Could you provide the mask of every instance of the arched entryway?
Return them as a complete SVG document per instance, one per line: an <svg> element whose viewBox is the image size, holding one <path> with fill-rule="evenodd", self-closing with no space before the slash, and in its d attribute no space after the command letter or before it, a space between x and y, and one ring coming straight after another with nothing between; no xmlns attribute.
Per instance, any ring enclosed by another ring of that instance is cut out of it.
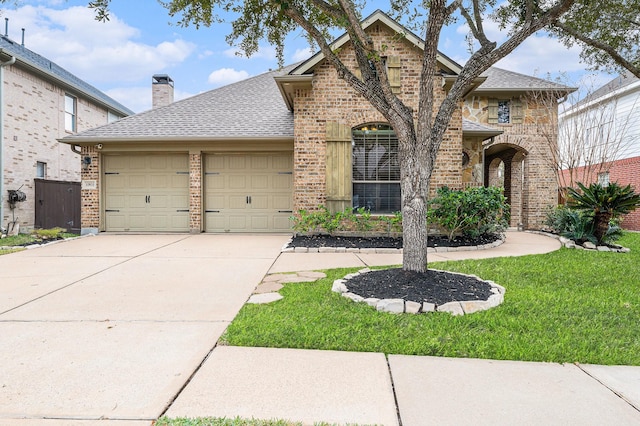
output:
<svg viewBox="0 0 640 426"><path fill-rule="evenodd" d="M510 225L513 227L522 227L527 228L528 222L526 211L527 209L527 201L529 197L526 181L526 164L527 152L522 148L514 145L506 144L494 144L485 149L484 158L485 159L484 180L486 186L500 186L504 188L504 194L507 199L507 203L511 206L511 220Z"/></svg>

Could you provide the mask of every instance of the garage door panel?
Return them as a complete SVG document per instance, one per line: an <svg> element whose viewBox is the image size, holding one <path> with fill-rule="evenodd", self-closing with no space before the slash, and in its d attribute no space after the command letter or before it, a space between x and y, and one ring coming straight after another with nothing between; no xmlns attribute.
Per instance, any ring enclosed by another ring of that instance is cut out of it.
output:
<svg viewBox="0 0 640 426"><path fill-rule="evenodd" d="M232 229L242 231L248 231L249 229L247 226L247 216L243 215L230 215L228 221L229 219L229 223L228 225L230 229Z"/></svg>
<svg viewBox="0 0 640 426"><path fill-rule="evenodd" d="M252 195L251 198L251 202L250 206L251 210L255 211L256 210L262 209L266 210L269 209L269 198L271 198L267 195Z"/></svg>
<svg viewBox="0 0 640 426"><path fill-rule="evenodd" d="M259 232L290 231L289 219L292 203L292 169L293 159L290 153L284 154L248 154L208 155L205 159L205 210L215 210L220 213L205 213L205 229L210 232Z"/></svg>
<svg viewBox="0 0 640 426"><path fill-rule="evenodd" d="M240 209L245 210L247 205L247 198L248 197L244 196L230 195L232 196L228 196L228 201L221 206L222 209L226 205L230 209Z"/></svg>
<svg viewBox="0 0 640 426"><path fill-rule="evenodd" d="M292 175L286 174L279 174L273 177L272 187L275 190L289 191L292 190Z"/></svg>
<svg viewBox="0 0 640 426"><path fill-rule="evenodd" d="M292 202L291 197L285 196L273 196L272 199L272 207L277 210L291 210L292 208Z"/></svg>
<svg viewBox="0 0 640 426"><path fill-rule="evenodd" d="M240 170L244 170L247 168L247 164L246 157L242 156L233 156L229 157L225 157L227 158L228 166L227 168L231 171L236 170L236 171Z"/></svg>
<svg viewBox="0 0 640 426"><path fill-rule="evenodd" d="M251 156L250 158L251 166L251 170L254 171L265 171L269 169L270 169L270 163L269 161L271 157L263 156Z"/></svg>
<svg viewBox="0 0 640 426"><path fill-rule="evenodd" d="M291 227L291 221L290 216L286 215L288 216L274 216L273 221L273 230L276 231L290 231Z"/></svg>
<svg viewBox="0 0 640 426"><path fill-rule="evenodd" d="M229 176L228 177L228 181L226 186L230 189L235 190L246 190L248 189L247 184L247 176L241 175L231 175Z"/></svg>
<svg viewBox="0 0 640 426"><path fill-rule="evenodd" d="M189 201L188 154L174 154L160 155L150 154L148 155L104 155L105 171L105 227L107 231L175 231L184 232L189 230L188 210ZM175 210L187 211L180 213ZM109 210L120 210L115 212Z"/></svg>
<svg viewBox="0 0 640 426"><path fill-rule="evenodd" d="M269 217L266 215L255 215L251 216L251 227L253 231L264 232L266 232L270 230L269 223Z"/></svg>
<svg viewBox="0 0 640 426"><path fill-rule="evenodd" d="M268 175L264 174L259 174L257 175L252 175L251 178L251 185L250 187L251 191L256 190L266 190L270 187L270 183L271 183Z"/></svg>

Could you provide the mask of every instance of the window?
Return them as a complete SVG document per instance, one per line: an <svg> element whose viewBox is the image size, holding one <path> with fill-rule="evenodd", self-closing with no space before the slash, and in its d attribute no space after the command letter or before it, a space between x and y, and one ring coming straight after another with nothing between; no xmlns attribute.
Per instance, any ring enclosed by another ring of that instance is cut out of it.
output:
<svg viewBox="0 0 640 426"><path fill-rule="evenodd" d="M390 126L385 124L373 124L359 127L352 131L352 143L353 147L352 162L353 196L353 209L363 207L374 213L391 213L401 210L400 183L400 171L398 159L398 140L396 134Z"/></svg>
<svg viewBox="0 0 640 426"><path fill-rule="evenodd" d="M608 187L610 182L610 177L609 172L601 172L603 173L598 173L598 184L599 184L603 187Z"/></svg>
<svg viewBox="0 0 640 426"><path fill-rule="evenodd" d="M69 132L76 132L76 98L70 95L66 94L65 97L65 130Z"/></svg>
<svg viewBox="0 0 640 426"><path fill-rule="evenodd" d="M112 111L108 111L108 123L111 123L120 120L122 117L114 112Z"/></svg>
<svg viewBox="0 0 640 426"><path fill-rule="evenodd" d="M38 161L36 164L36 178L45 179L46 179L47 164L43 162Z"/></svg>
<svg viewBox="0 0 640 426"><path fill-rule="evenodd" d="M510 101L506 100L499 100L498 103L498 123L501 124L506 124L510 123Z"/></svg>
<svg viewBox="0 0 640 426"><path fill-rule="evenodd" d="M504 99L488 98L488 117L487 119L489 124L522 124L524 121L524 110L525 110L522 99L517 97L509 99Z"/></svg>

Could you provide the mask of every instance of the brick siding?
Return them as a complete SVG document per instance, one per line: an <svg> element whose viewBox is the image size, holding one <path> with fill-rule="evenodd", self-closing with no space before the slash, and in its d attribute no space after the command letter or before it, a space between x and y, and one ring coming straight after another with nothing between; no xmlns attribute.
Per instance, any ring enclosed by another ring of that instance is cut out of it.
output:
<svg viewBox="0 0 640 426"><path fill-rule="evenodd" d="M4 69L4 138L5 150L3 154L4 162L4 217L0 219L4 225L13 217L6 201L6 190L20 188L27 196L27 201L18 204L14 212L23 230L33 227L35 217L35 192L36 162L46 163L46 179L66 181L79 181L81 171L80 156L72 151L70 145L58 143L57 139L67 135L64 125L65 117L64 110L65 90L45 80L26 71L16 64ZM107 110L77 96L76 118L78 131L82 131L107 123ZM78 96L71 91L71 95Z"/></svg>
<svg viewBox="0 0 640 426"><path fill-rule="evenodd" d="M592 167L583 167L577 168L571 171L567 170L562 171L562 182L569 182L571 179L570 174L573 174L575 180L587 185L598 181L598 173L609 171L609 181L614 182L622 186L631 185L636 192L640 192L640 156L639 156L596 165ZM635 231L640 231L640 208L624 216L621 224L622 228Z"/></svg>

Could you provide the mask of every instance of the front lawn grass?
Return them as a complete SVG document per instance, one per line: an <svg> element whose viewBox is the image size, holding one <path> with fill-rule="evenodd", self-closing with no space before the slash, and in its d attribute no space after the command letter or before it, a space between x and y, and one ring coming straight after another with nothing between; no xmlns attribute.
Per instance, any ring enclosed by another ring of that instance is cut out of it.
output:
<svg viewBox="0 0 640 426"><path fill-rule="evenodd" d="M299 422L293 422L282 420L261 420L255 419L229 418L179 418L173 419L165 417L161 417L156 423L156 426L302 426L303 424ZM326 423L316 423L315 426L330 426Z"/></svg>
<svg viewBox="0 0 640 426"><path fill-rule="evenodd" d="M331 291L332 281L356 269L337 269L327 271L327 278L313 283L287 284L280 292L285 299L267 305L245 305L223 336L222 343L228 345L375 352L390 354L423 355L569 363L577 362L610 365L640 365L640 234L627 234L619 243L633 250L626 254L563 249L545 255L431 263L431 268L474 274L506 287L505 303L496 308L464 316L455 317L445 313L395 315L376 311L365 304L353 302Z"/></svg>

